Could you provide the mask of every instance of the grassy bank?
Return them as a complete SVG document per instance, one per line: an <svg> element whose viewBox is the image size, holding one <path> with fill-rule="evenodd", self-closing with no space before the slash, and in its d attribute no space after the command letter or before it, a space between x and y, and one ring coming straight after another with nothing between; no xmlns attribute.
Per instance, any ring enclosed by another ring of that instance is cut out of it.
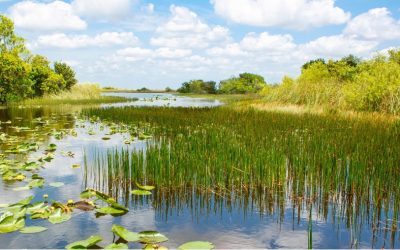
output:
<svg viewBox="0 0 400 250"><path fill-rule="evenodd" d="M136 100L123 97L107 96L103 96L101 89L98 85L94 84L81 84L72 87L71 91L65 91L59 94L55 95L48 95L38 98L29 99L19 102L15 103L11 103L11 105L22 105L26 106L39 105L58 105L65 104L78 105L91 104L114 103Z"/></svg>

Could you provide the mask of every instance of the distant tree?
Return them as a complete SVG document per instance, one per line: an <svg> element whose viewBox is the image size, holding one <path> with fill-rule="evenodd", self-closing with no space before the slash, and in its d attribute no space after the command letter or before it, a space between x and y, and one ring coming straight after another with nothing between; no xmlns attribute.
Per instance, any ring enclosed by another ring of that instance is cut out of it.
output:
<svg viewBox="0 0 400 250"><path fill-rule="evenodd" d="M389 59L392 63L393 62L400 64L400 49L392 49L394 50L390 50L388 51L389 55Z"/></svg>
<svg viewBox="0 0 400 250"><path fill-rule="evenodd" d="M358 66L361 62L362 61L361 58L355 56L351 54L347 56L342 58L340 61L345 63L349 66L354 67Z"/></svg>
<svg viewBox="0 0 400 250"><path fill-rule="evenodd" d="M311 60L309 61L304 64L303 63L302 70L306 70L307 69L312 65L316 63L320 63L325 64L325 60L321 58L317 58L319 59Z"/></svg>
<svg viewBox="0 0 400 250"><path fill-rule="evenodd" d="M165 92L173 92L173 89L169 88L171 87L166 87Z"/></svg>
<svg viewBox="0 0 400 250"><path fill-rule="evenodd" d="M60 62L55 62L54 65L54 70L56 74L62 75L65 81L65 89L70 90L72 86L76 85L78 81L77 80L75 77L75 73L71 67L68 64Z"/></svg>
<svg viewBox="0 0 400 250"><path fill-rule="evenodd" d="M149 92L150 90L144 87L136 90L139 92Z"/></svg>
<svg viewBox="0 0 400 250"><path fill-rule="evenodd" d="M216 82L212 81L210 81L206 82L202 80L191 80L191 81L183 83L181 89L180 87L177 91L181 93L187 93L206 94L215 94L217 91L216 86Z"/></svg>
<svg viewBox="0 0 400 250"><path fill-rule="evenodd" d="M266 83L263 77L259 75L248 73L242 73L237 77L233 77L229 79L221 81L220 83L219 90L221 93L230 94L237 94L256 93L262 90L266 85Z"/></svg>

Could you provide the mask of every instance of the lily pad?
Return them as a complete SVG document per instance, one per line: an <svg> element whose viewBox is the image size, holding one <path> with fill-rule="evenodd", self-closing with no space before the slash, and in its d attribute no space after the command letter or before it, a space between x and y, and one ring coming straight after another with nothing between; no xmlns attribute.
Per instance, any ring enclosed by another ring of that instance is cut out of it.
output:
<svg viewBox="0 0 400 250"><path fill-rule="evenodd" d="M13 191L18 191L16 192L29 190L32 189L28 186L25 186L21 187L13 188Z"/></svg>
<svg viewBox="0 0 400 250"><path fill-rule="evenodd" d="M73 164L72 167L74 169L82 167L79 165L81 164Z"/></svg>
<svg viewBox="0 0 400 250"><path fill-rule="evenodd" d="M95 210L99 213L102 214L119 215L125 214L127 212L124 210L122 210L111 207L103 207Z"/></svg>
<svg viewBox="0 0 400 250"><path fill-rule="evenodd" d="M128 245L127 245L123 243L119 243L119 244L114 243L112 244L111 244L105 247L104 249L129 249Z"/></svg>
<svg viewBox="0 0 400 250"><path fill-rule="evenodd" d="M31 180L33 181L29 182L28 186L31 188L33 188L37 187L42 188L44 184L44 179L34 179L36 180Z"/></svg>
<svg viewBox="0 0 400 250"><path fill-rule="evenodd" d="M144 244L157 244L168 241L168 238L162 234L156 231L143 231L139 233L140 239L139 241Z"/></svg>
<svg viewBox="0 0 400 250"><path fill-rule="evenodd" d="M53 224L59 224L67 221L71 219L71 215L67 213L63 213L61 209L59 207L54 213L49 216L49 222L51 222Z"/></svg>
<svg viewBox="0 0 400 250"><path fill-rule="evenodd" d="M64 183L60 182L52 182L54 183L50 183L49 186L56 187L56 188L64 186Z"/></svg>
<svg viewBox="0 0 400 250"><path fill-rule="evenodd" d="M101 137L103 138L101 139L106 141L112 139L109 137Z"/></svg>
<svg viewBox="0 0 400 250"><path fill-rule="evenodd" d="M197 250L195 249L209 250L214 249L214 245L212 243L204 241L191 241L193 242L188 242L178 247L179 250Z"/></svg>
<svg viewBox="0 0 400 250"><path fill-rule="evenodd" d="M33 234L42 232L47 230L47 228L38 226L33 226L29 227L25 227L20 230L20 233L27 234Z"/></svg>
<svg viewBox="0 0 400 250"><path fill-rule="evenodd" d="M112 228L112 232L126 241L131 242L136 242L140 240L140 237L138 233L135 233L130 231L123 227L119 225L113 225Z"/></svg>
<svg viewBox="0 0 400 250"><path fill-rule="evenodd" d="M23 218L16 218L14 214L10 212L5 212L0 218L0 234L10 233L16 231L17 231L25 226L25 219Z"/></svg>
<svg viewBox="0 0 400 250"><path fill-rule="evenodd" d="M133 190L132 189L131 194L136 195L145 196L153 194L149 191L143 190Z"/></svg>
<svg viewBox="0 0 400 250"><path fill-rule="evenodd" d="M103 240L101 236L90 236L88 239L80 241L75 242L70 244L66 246L66 249L87 249L95 245Z"/></svg>
<svg viewBox="0 0 400 250"><path fill-rule="evenodd" d="M144 185L140 185L140 184L136 182L136 186L137 185L139 189L149 191L151 191L155 189L155 186Z"/></svg>

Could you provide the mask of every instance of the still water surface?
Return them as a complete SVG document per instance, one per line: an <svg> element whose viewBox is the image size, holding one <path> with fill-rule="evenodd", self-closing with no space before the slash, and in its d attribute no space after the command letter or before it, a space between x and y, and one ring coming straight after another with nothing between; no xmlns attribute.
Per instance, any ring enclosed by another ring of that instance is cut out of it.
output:
<svg viewBox="0 0 400 250"><path fill-rule="evenodd" d="M129 206L130 212L120 217L104 216L97 219L94 212L74 211L72 219L62 224L54 225L44 220L34 221L27 219L27 227L32 225L48 227L50 229L40 234L26 235L17 232L0 235L0 248L63 248L69 243L87 238L92 235L101 235L107 243L114 241L110 230L113 224L119 224L135 232L147 230L156 230L166 235L169 239L165 246L175 248L183 243L194 240L203 240L213 242L217 248L308 248L310 214L306 212L297 213L289 202L280 208L280 213L268 213L260 211L250 202L245 206L238 201L231 203L214 203L215 198L211 195L205 207L202 195L193 194L192 200L178 200L173 204L161 202L157 199L157 189L154 196L139 198L127 195L121 190L117 190L118 201ZM53 129L76 129L77 136L68 135L58 141L52 136L41 136L43 144L38 151L27 156L26 160L39 158L48 144L53 143L57 145L56 158L51 162L45 164L45 168L40 171L47 183L56 182L64 182L65 186L58 188L46 186L42 189L38 189L16 192L13 188L25 185L20 183L10 184L0 180L0 203L13 203L33 194L38 202L44 194L48 194L50 199L65 202L70 199L79 200L79 193L89 187L105 191L107 187L101 175L102 171L91 168L94 156L110 150L129 149L144 149L147 142L138 140L129 145L124 145L123 141L127 138L128 134L115 134L107 141L100 139L108 132L107 128L101 132L100 124L78 119L79 107L67 107L59 108L41 107L39 108L17 108L0 110L0 120L3 122L11 120L12 124L2 124L0 131L29 140L31 132L17 132L12 126L36 128L41 131L53 131ZM393 232L374 232L367 220L355 233L332 209L323 217L313 209L311 213L313 248L348 248L352 247L365 248L400 248L398 233L393 237ZM222 105L217 101L182 97L166 94L114 94L121 96L138 97L140 101L126 104L116 104L111 106L158 106L211 107ZM49 123L41 126L35 125L31 120L40 116ZM60 152L75 152L74 158L63 156ZM82 168L72 169L72 164L80 164ZM96 135L89 135L88 130L95 131ZM132 243L131 247L141 247ZM7 145L1 145L3 150ZM180 199L175 194L174 199Z"/></svg>

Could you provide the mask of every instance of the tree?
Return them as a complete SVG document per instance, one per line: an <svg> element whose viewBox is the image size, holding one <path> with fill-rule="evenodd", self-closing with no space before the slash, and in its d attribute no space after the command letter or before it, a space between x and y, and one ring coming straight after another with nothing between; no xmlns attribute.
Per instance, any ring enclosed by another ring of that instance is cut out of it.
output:
<svg viewBox="0 0 400 250"><path fill-rule="evenodd" d="M0 102L5 103L11 101L18 101L23 99L27 97L31 94L31 89L32 81L28 78L29 72L29 65L20 58L16 54L2 51L0 54Z"/></svg>
<svg viewBox="0 0 400 250"><path fill-rule="evenodd" d="M3 15L0 15L0 53L14 53L18 55L19 54L26 51L24 40L24 39L18 36L14 33L14 25L11 19L10 19Z"/></svg>
<svg viewBox="0 0 400 250"><path fill-rule="evenodd" d="M242 73L237 77L233 77L229 79L221 81L220 84L219 90L221 93L232 94L237 94L256 93L262 90L266 85L266 83L263 77L255 74L247 73Z"/></svg>
<svg viewBox="0 0 400 250"><path fill-rule="evenodd" d="M29 76L33 84L32 89L33 87L33 96L43 96L49 88L47 87L49 86L44 86L45 81L48 79L51 74L52 71L49 65L51 63L45 57L38 55L34 55L36 56L31 57L29 61L31 65L31 71Z"/></svg>
<svg viewBox="0 0 400 250"><path fill-rule="evenodd" d="M216 86L216 82L212 81L210 81L206 82L202 80L191 80L191 81L183 83L181 89L180 87L177 91L181 93L187 93L206 94L215 94L217 91Z"/></svg>
<svg viewBox="0 0 400 250"><path fill-rule="evenodd" d="M302 66L302 70L306 70L307 69L311 66L316 63L320 63L325 64L325 60L321 58L317 58L319 59L311 60L307 62Z"/></svg>
<svg viewBox="0 0 400 250"><path fill-rule="evenodd" d="M70 90L72 86L76 85L78 81L77 80L75 77L75 73L71 67L68 64L60 62L55 62L54 65L54 70L56 74L62 75L65 81L65 89Z"/></svg>

